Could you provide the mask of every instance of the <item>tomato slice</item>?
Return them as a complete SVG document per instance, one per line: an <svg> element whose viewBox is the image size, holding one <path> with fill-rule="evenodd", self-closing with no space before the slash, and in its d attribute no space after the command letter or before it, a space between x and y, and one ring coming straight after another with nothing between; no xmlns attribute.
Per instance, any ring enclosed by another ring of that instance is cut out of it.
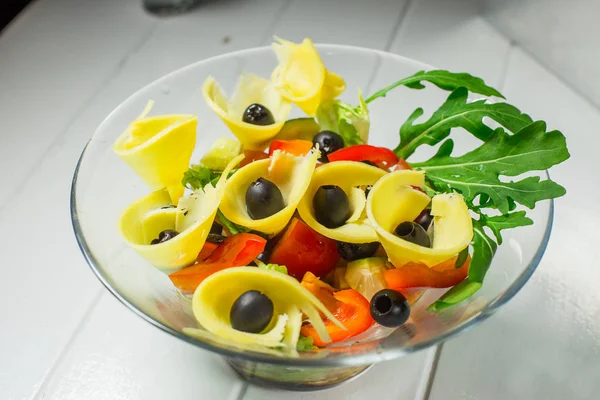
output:
<svg viewBox="0 0 600 400"><path fill-rule="evenodd" d="M310 272L319 277L323 276L330 272L335 266L340 257L338 253L335 240L330 239L322 235L315 231L298 218L294 217L286 229L283 235L273 250L270 260L273 263L286 266L289 274L301 280L306 272Z"/></svg>
<svg viewBox="0 0 600 400"><path fill-rule="evenodd" d="M384 168L389 168L399 163L399 160L395 153L391 150L387 148L363 144L361 145L355 145L340 149L328 155L329 162L340 161L370 161Z"/></svg>
<svg viewBox="0 0 600 400"><path fill-rule="evenodd" d="M347 289L336 292L331 295L336 303L336 307L332 312L335 317L343 324L346 330L342 329L328 320L323 321L331 339L331 343L342 341L361 333L368 329L374 322L370 314L370 303L359 293L352 289ZM301 335L313 338L313 343L317 346L323 347L330 343L323 342L318 335L314 327L310 323L301 327Z"/></svg>
<svg viewBox="0 0 600 400"><path fill-rule="evenodd" d="M209 276L221 270L238 266L246 266L258 256L263 251L267 241L260 236L248 233L241 233L226 238L206 259L199 263L183 269L169 275L169 277L175 286L184 291L194 291L201 282Z"/></svg>
<svg viewBox="0 0 600 400"><path fill-rule="evenodd" d="M293 139L295 140L272 140L269 151L269 156L272 156L274 151L279 150L286 152L295 156L303 156L309 153L313 146L313 142L306 140Z"/></svg>
<svg viewBox="0 0 600 400"><path fill-rule="evenodd" d="M385 270L383 273L384 279L388 288L401 291L403 289L419 287L444 288L455 286L466 278L471 260L470 255L460 268L455 267L457 256L430 268L423 264L411 263L399 268Z"/></svg>

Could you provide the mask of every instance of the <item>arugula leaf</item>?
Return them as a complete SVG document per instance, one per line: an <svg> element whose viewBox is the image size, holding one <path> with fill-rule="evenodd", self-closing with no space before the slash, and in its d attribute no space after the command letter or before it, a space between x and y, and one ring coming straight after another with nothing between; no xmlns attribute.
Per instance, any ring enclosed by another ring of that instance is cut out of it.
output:
<svg viewBox="0 0 600 400"><path fill-rule="evenodd" d="M493 130L482 121L486 117L491 118L512 132L516 132L533 122L527 114L523 114L515 107L506 103L488 103L483 99L468 103L468 91L463 86L453 91L442 105L426 122L414 125L415 120L423 115L423 109L419 108L413 112L406 122L400 127L400 143L394 150L398 157L406 159L420 146L424 144L435 146L449 135L452 128L461 127L468 131L481 140L485 140L493 134Z"/></svg>
<svg viewBox="0 0 600 400"><path fill-rule="evenodd" d="M248 232L251 230L247 228L239 225L238 225L227 219L220 209L218 210L217 211L217 219L218 217L220 223L229 231L231 235L235 235L235 234Z"/></svg>
<svg viewBox="0 0 600 400"><path fill-rule="evenodd" d="M297 343L296 347L297 351L309 351L313 349L314 347L313 337L308 337L300 336Z"/></svg>
<svg viewBox="0 0 600 400"><path fill-rule="evenodd" d="M495 216L488 216L484 214L480 214L480 223L490 228L494 234L499 245L502 245L502 237L500 231L506 229L510 229L523 226L533 225L533 221L527 217L525 211L519 211L513 213Z"/></svg>
<svg viewBox="0 0 600 400"><path fill-rule="evenodd" d="M317 111L316 116L318 124L322 130L329 130L337 133L343 138L345 146L367 143L370 124L368 109L364 101L361 93L359 91L359 106L352 106L340 100L333 100L322 104Z"/></svg>
<svg viewBox="0 0 600 400"><path fill-rule="evenodd" d="M550 180L542 180L536 176L525 178L519 181L502 182L499 175L514 176L530 171L546 169L565 160L569 157L564 136L558 131L545 132L546 124L539 121L530 124L513 135L508 135L501 127L494 131L480 147L460 157L452 157L453 141L449 139L441 145L437 153L430 159L421 163L413 163L412 167L424 170L429 181L435 189L443 192L460 191L465 197L466 203L472 203L477 195L485 194L485 206L496 208L504 215L514 208L511 200L532 209L537 201L559 197L566 193L565 188Z"/></svg>
<svg viewBox="0 0 600 400"><path fill-rule="evenodd" d="M380 97L385 97L388 92L399 86L405 86L414 89L421 89L425 88L421 81L427 81L445 90L452 91L460 87L464 87L470 92L482 94L488 96L494 96L504 98L504 96L495 89L486 85L482 79L466 73L454 73L443 70L433 70L431 71L420 71L413 75L400 80L376 92L364 101L367 104Z"/></svg>
<svg viewBox="0 0 600 400"><path fill-rule="evenodd" d="M460 302L471 296L478 291L491 264L494 255L497 249L497 245L492 239L488 237L479 221L473 219L473 226L474 234L472 246L473 246L473 254L468 273L468 277L462 282L449 290L435 302L427 308L431 311L438 311Z"/></svg>

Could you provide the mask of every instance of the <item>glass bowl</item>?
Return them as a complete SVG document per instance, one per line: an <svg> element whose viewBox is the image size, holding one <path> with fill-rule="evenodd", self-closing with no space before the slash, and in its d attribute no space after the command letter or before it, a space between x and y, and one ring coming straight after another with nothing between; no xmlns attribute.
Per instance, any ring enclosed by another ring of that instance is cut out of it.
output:
<svg viewBox="0 0 600 400"><path fill-rule="evenodd" d="M191 312L190 302L175 289L166 275L154 268L126 246L117 231L117 218L129 203L150 191L128 166L112 152L112 143L142 111L150 99L156 102L151 114L190 113L199 116L197 145L191 162L198 162L199 158L218 137L232 134L204 102L201 92L202 82L210 75L216 77L228 93L232 92L239 74L243 69L268 78L277 61L269 46L227 54L201 61L172 73L143 88L119 105L98 128L82 154L73 179L71 198L72 223L81 250L93 271L110 292L135 313L154 325L177 338L204 349L223 355L240 375L254 382L296 390L319 389L337 384L357 375L373 363L397 358L440 343L485 319L514 296L524 285L537 267L549 239L553 210L552 201L541 202L528 215L536 222L533 226L507 231L482 288L470 299L436 314L428 313L427 306L442 294L444 290L429 290L413 305L410 322L394 331L377 327L336 347L301 353L299 357L291 357L277 351L265 352L238 347L208 333L200 339L183 334L183 328L198 326ZM367 95L401 78L432 67L400 56L375 50L335 45L319 45L318 49L327 68L342 75L349 86L341 99L357 104L357 92L359 88ZM426 117L438 107L449 93L435 88L424 90L398 88L370 104L371 118L370 143L393 148L398 144L398 128L417 107L424 107ZM477 141L470 135L457 130L453 135L458 153L471 149ZM425 148L415 154L415 161L434 153L435 148ZM292 117L302 116L296 109Z"/></svg>

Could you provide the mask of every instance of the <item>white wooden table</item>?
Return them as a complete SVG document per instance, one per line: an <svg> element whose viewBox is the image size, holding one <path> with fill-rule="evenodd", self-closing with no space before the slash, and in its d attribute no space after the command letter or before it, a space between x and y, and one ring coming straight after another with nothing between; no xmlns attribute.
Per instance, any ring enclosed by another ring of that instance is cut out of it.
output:
<svg viewBox="0 0 600 400"><path fill-rule="evenodd" d="M8 399L276 399L468 399L597 399L600 386L600 246L595 242L600 218L598 207L600 161L595 147L600 146L600 113L480 17L476 0L285 0L220 0L208 2L193 12L175 18L158 19L144 13L138 0L37 0L0 35L0 261L2 289L0 293L0 399ZM234 375L219 357L169 337L125 309L99 284L81 257L71 230L68 205L70 180L78 157L84 145L102 119L132 92L166 73L197 60L238 49L267 44L274 33L296 41L307 35L318 42L349 44L384 49L452 70L465 70L480 75L523 109L566 133L572 159L555 169L553 177L568 188L568 196L557 201L555 226L548 251L535 275L515 299L484 324L439 347L399 360L377 365L355 381L320 393L285 393L249 386Z"/></svg>

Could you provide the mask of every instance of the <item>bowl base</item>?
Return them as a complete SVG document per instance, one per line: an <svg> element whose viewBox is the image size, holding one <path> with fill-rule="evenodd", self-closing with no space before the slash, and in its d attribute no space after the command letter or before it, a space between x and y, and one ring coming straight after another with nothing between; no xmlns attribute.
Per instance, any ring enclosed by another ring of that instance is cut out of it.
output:
<svg viewBox="0 0 600 400"><path fill-rule="evenodd" d="M302 368L252 362L238 359L227 358L226 360L238 375L249 382L263 387L280 389L294 391L313 391L327 389L338 385L357 377L371 367L371 365L363 366L341 367L306 367Z"/></svg>

